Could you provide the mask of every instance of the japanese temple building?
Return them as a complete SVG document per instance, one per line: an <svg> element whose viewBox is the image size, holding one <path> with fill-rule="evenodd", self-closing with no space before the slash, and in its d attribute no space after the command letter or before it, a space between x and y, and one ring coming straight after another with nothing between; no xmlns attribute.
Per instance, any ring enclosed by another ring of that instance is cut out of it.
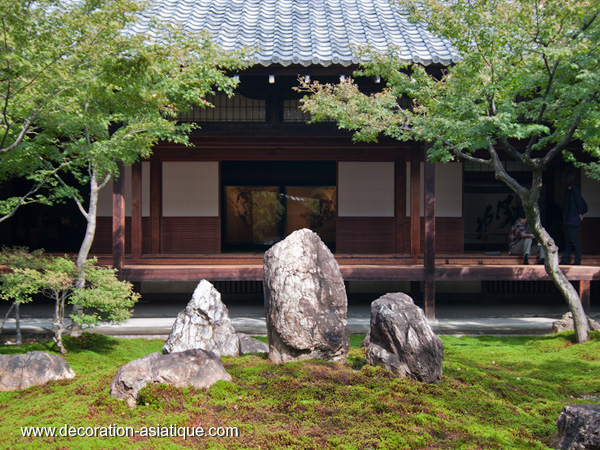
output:
<svg viewBox="0 0 600 450"><path fill-rule="evenodd" d="M92 252L119 269L124 278L141 283L209 280L237 282L259 282L262 278L262 256L265 250L295 230L306 227L315 230L335 254L348 285L384 281L404 282L409 289L423 289L425 311L431 319L435 314L435 291L445 282L464 282L484 294L501 283L512 283L517 290L525 282L550 283L542 265L521 266L521 257L507 255L507 237L517 206L516 196L481 165L459 162L433 165L425 161L425 145L382 139L376 144L354 143L350 133L338 130L335 123L306 124L309 117L299 109L300 94L293 89L301 76L329 83L352 75L360 60L353 48L364 44L381 52L397 47L401 58L422 64L436 72L458 58L449 43L428 33L424 27L409 22L407 15L387 0L154 0L147 17L138 23L141 31L151 16L165 22L180 23L193 30L207 30L225 51L245 46L257 49L252 67L238 74L240 83L234 98L219 95L209 98L215 108L195 108L179 120L197 122L201 127L190 136L191 146L160 144L149 160L124 168L121 178L101 192L97 232ZM581 188L590 209L580 229L584 253L583 266L565 266L564 271L577 285L587 308L600 280L600 184L581 173ZM564 163L558 161L545 173L545 189L540 204L544 224L560 245ZM381 79L357 79L358 84L367 92L381 89ZM528 172L509 160L506 166L517 179L527 180ZM14 235L7 244L19 243Z"/></svg>

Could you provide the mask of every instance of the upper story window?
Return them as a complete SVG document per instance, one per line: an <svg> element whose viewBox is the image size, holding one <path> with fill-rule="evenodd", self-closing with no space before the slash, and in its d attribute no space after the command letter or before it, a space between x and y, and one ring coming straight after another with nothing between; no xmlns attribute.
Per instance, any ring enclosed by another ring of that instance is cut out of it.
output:
<svg viewBox="0 0 600 450"><path fill-rule="evenodd" d="M230 98L226 94L218 93L219 94L207 96L206 100L215 107L202 107L196 106L186 113L179 116L179 120L185 122L266 122L266 104L265 100L252 99L238 94Z"/></svg>
<svg viewBox="0 0 600 450"><path fill-rule="evenodd" d="M300 107L301 104L299 99L293 99L289 100L283 100L283 123L298 122L308 122L311 117L310 113L303 111Z"/></svg>

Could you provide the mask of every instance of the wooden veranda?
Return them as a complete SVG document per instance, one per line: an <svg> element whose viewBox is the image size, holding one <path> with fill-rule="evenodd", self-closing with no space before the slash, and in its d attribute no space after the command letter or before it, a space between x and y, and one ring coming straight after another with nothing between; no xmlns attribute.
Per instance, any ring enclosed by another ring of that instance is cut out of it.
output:
<svg viewBox="0 0 600 450"><path fill-rule="evenodd" d="M424 282L424 307L427 318L435 319L435 281L483 281L496 280L519 281L546 281L550 279L542 265L521 265L522 257L505 255L461 254L436 254L435 205L435 164L424 162L424 218L419 215L419 177L418 164L411 164L410 183L412 185L409 206L412 212L409 223L410 245L408 254L335 254L345 281L401 281ZM263 254L225 253L193 255L160 254L157 250L159 246L158 225L160 217L157 213L150 219L158 224L152 227L152 254L142 254L141 171L139 164L133 170L132 208L131 226L132 232L131 253L125 254L125 222L124 189L122 177L113 183L112 258L105 258L105 263L111 264L118 269L122 278L131 281L184 281L206 279L213 281L261 281L263 273ZM579 291L584 308L589 311L591 291L590 287L591 281L600 280L600 256L585 255L582 266L562 266L562 270ZM423 160L423 148L411 151L413 161ZM152 189L158 191L161 186L152 184ZM397 195L399 201L404 202L404 195ZM399 209L403 209L405 204L400 202ZM154 211L160 211L159 206L155 206ZM153 194L152 199L161 197Z"/></svg>
<svg viewBox="0 0 600 450"><path fill-rule="evenodd" d="M130 281L153 281L168 282L207 279L213 281L261 281L263 274L263 254L224 254L199 257L180 256L174 255L159 257L145 258L135 261L126 258L121 270L122 277ZM433 277L434 281L549 281L543 265L522 265L520 257L504 255L496 256L467 254L459 256L447 255L436 255ZM412 258L408 255L339 255L335 257L340 265L341 273L346 281L401 281L422 282L426 281L426 269L423 258ZM600 257L586 255L582 266L562 266L563 272L579 291L585 311L589 311L591 294L590 285L592 281L600 280ZM429 299L426 292L424 297L426 314L430 318L435 318L435 297ZM108 259L102 258L101 262L110 263Z"/></svg>

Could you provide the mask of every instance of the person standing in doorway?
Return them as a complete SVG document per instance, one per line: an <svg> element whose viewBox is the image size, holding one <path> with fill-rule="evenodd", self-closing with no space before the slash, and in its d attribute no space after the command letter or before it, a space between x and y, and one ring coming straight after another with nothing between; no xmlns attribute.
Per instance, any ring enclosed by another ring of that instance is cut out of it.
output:
<svg viewBox="0 0 600 450"><path fill-rule="evenodd" d="M574 265L581 265L582 249L578 234L579 234L579 227L583 220L584 216L588 209L585 201L581 195L580 187L577 184L577 178L574 171L568 171L565 177L567 187L565 194L563 213L563 226L565 241L565 249L561 260L561 264L570 264L571 252L575 253Z"/></svg>

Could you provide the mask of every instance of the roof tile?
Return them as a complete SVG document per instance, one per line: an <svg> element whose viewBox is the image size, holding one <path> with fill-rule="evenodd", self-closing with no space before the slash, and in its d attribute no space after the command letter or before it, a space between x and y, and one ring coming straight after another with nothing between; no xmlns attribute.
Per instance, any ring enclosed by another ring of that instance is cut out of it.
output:
<svg viewBox="0 0 600 450"><path fill-rule="evenodd" d="M424 26L410 23L406 12L388 0L150 0L150 7L134 27L132 31L145 32L151 16L167 23L179 24L195 32L207 30L215 42L226 51L236 50L245 46L257 49L252 59L257 63L267 66L276 63L284 65L299 64L305 66L339 64L346 66L360 62L359 58L352 49L361 46L368 46L380 52L397 49L399 57L409 62L419 62L426 65L433 63L449 64L458 59L458 54L446 40L433 36Z"/></svg>

